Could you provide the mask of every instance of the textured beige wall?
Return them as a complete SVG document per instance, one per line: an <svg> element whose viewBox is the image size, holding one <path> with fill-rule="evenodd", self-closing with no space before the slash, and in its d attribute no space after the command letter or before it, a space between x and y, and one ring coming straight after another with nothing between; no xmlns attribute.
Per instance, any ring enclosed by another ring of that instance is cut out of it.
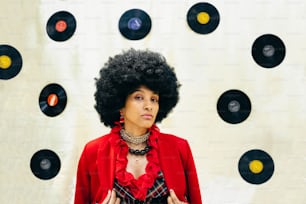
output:
<svg viewBox="0 0 306 204"><path fill-rule="evenodd" d="M18 49L23 58L23 66L21 71L16 77L9 80L0 80L0 203L31 204L37 203L52 204L72 203L77 162L83 147L86 142L110 131L101 124L93 107L94 80L100 68L109 57L128 48L147 48L163 53L176 70L178 77L183 85L181 89L181 99L174 111L159 127L165 132L171 132L189 140L197 165L204 204L259 204L266 203L289 204L306 204L306 179L305 175L306 163L306 139L305 135L306 113L306 57L306 4L304 0L286 1L245 1L241 0L223 1L210 1L219 11L221 18L219 26L213 33L206 35L195 34L188 26L186 20L186 12L196 1L154 0L121 1L43 0L1 0L0 25L0 44L9 44ZM252 149L261 149L269 153L274 160L275 170L271 179L262 185L252 185L242 179L238 171L238 162L243 153ZM216 106L219 95L230 89L239 89L248 95L252 103L252 111L247 121L234 125L225 122L217 115ZM280 37L286 45L286 56L282 64L272 69L261 68L252 60L251 47L256 38L265 33L271 33ZM150 15L152 22L152 29L147 37L138 41L131 41L122 37L118 29L118 21L122 13L130 8L139 8L144 10ZM54 118L46 117L41 111L38 105L39 92L49 83L59 83L66 89L68 99L67 106L63 113ZM77 29L72 38L64 42L55 42L48 37L45 30L47 20L51 15L60 10L70 11L77 19ZM40 180L33 175L30 168L30 160L34 153L41 149L50 149L57 153L61 160L61 170L55 178L48 180Z"/></svg>

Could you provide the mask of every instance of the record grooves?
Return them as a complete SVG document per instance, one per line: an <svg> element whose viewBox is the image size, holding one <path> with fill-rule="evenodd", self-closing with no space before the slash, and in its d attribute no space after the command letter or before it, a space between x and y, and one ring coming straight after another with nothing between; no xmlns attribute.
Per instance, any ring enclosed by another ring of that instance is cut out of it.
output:
<svg viewBox="0 0 306 204"><path fill-rule="evenodd" d="M150 17L145 11L138 9L132 9L123 13L119 20L119 30L122 35L126 38L130 40L139 40L143 38L150 32L151 28L151 21Z"/></svg>
<svg viewBox="0 0 306 204"><path fill-rule="evenodd" d="M23 62L22 59L21 54L13 47L9 45L0 45L0 79L6 79L4 80L10 79L16 76L21 70Z"/></svg>
<svg viewBox="0 0 306 204"><path fill-rule="evenodd" d="M236 124L242 122L247 119L251 111L251 102L247 95L241 91L233 89L234 90L229 90L223 93L219 98L217 104L217 110L220 117L225 121L232 124Z"/></svg>
<svg viewBox="0 0 306 204"><path fill-rule="evenodd" d="M212 32L218 27L220 19L220 16L218 11L212 4L206 3L197 3L190 8L187 14L187 22L190 28L197 33L202 34L207 34Z"/></svg>
<svg viewBox="0 0 306 204"><path fill-rule="evenodd" d="M269 180L272 176L274 172L274 163L270 155L264 151L262 150L255 149L247 152L242 155L239 161L238 165L238 169L240 174L243 179L249 183L254 184L261 184Z"/></svg>
<svg viewBox="0 0 306 204"><path fill-rule="evenodd" d="M58 84L53 83L46 86L41 92L39 98L39 105L42 112L46 115L52 117L59 115L65 108L66 107L67 99L66 93L64 89Z"/></svg>
<svg viewBox="0 0 306 204"><path fill-rule="evenodd" d="M70 13L66 11L59 11L52 15L48 20L46 28L48 36L55 41L65 41L69 39L74 33L76 29L76 21L73 15Z"/></svg>
<svg viewBox="0 0 306 204"><path fill-rule="evenodd" d="M280 38L274 35L270 34L266 34L257 38L254 42L252 46L252 56L255 62L260 66L261 66L265 68L272 68L278 66L284 60L286 52L286 49L284 44Z"/></svg>
<svg viewBox="0 0 306 204"><path fill-rule="evenodd" d="M61 164L60 159L56 153L52 151L47 149L43 149L36 152L32 157L30 163L30 167L32 172L36 177L40 179L47 180L53 178L57 175L60 170Z"/></svg>

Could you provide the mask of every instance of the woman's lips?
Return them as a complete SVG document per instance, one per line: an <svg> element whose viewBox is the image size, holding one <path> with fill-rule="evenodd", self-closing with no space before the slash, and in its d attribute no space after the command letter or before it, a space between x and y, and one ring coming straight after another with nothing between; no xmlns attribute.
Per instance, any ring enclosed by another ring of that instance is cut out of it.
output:
<svg viewBox="0 0 306 204"><path fill-rule="evenodd" d="M141 116L145 119L152 119L153 117L153 115L149 114L144 114Z"/></svg>

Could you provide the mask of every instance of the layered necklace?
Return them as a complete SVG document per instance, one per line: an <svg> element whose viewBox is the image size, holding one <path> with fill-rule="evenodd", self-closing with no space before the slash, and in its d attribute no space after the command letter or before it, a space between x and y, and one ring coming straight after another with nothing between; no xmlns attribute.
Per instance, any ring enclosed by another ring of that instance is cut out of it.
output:
<svg viewBox="0 0 306 204"><path fill-rule="evenodd" d="M150 135L150 132L145 133L144 135L138 136L132 136L128 133L126 132L124 128L123 127L120 131L121 138L127 142L137 145L138 145L147 141ZM140 150L136 150L129 148L129 152L132 154L137 155L144 155L150 151L151 147L147 144L147 145L144 149Z"/></svg>

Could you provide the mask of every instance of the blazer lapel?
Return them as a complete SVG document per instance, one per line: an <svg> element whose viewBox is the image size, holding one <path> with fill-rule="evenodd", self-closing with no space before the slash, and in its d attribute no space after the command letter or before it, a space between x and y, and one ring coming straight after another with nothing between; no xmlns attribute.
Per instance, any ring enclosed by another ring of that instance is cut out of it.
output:
<svg viewBox="0 0 306 204"><path fill-rule="evenodd" d="M164 175L166 184L169 189L173 189L176 193L178 195L184 195L184 189L186 188L184 171L180 157L179 151L177 146L174 144L172 144L176 141L168 140L167 138L163 138L163 137L162 133L159 137L158 141L159 149L159 159L161 167L162 170Z"/></svg>
<svg viewBox="0 0 306 204"><path fill-rule="evenodd" d="M99 177L100 185L99 190L102 195L102 199L106 196L107 192L112 189L114 184L115 164L115 151L114 146L110 143L111 135L109 138L101 143L98 150L97 157L97 168L98 172L97 173Z"/></svg>

